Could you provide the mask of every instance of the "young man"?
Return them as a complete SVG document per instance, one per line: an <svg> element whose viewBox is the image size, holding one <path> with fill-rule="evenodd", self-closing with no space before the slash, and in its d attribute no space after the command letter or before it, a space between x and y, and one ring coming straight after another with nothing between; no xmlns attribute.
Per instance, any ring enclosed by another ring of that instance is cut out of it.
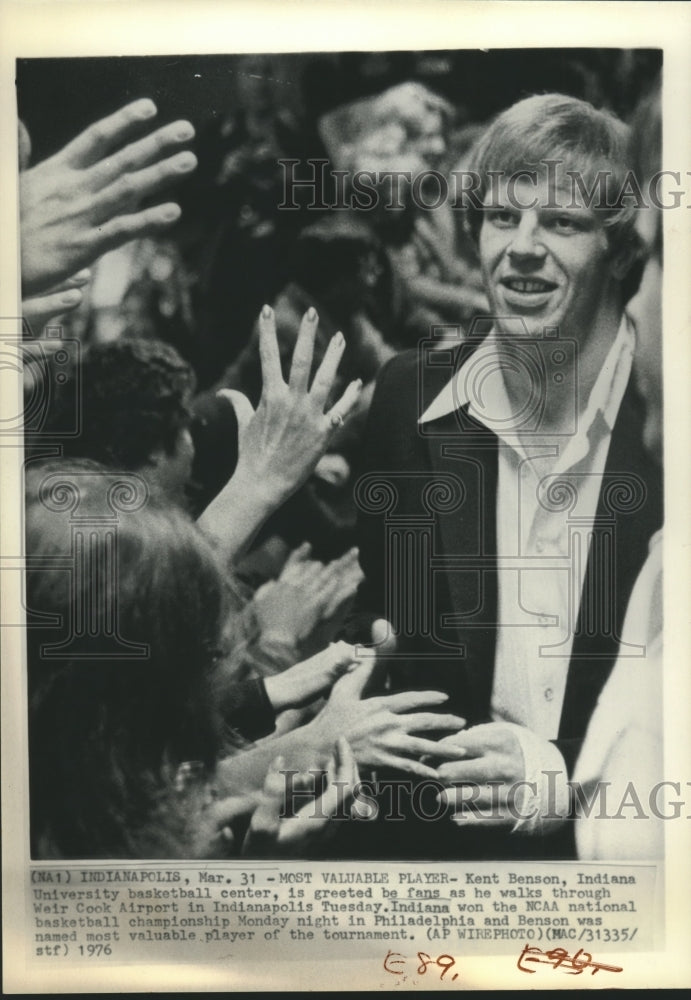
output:
<svg viewBox="0 0 691 1000"><path fill-rule="evenodd" d="M626 204L627 128L616 118L574 98L548 95L521 101L495 119L476 149L469 213L492 309L490 332L484 338L471 334L454 354L430 350L399 356L382 372L371 410L364 475L359 482L361 563L366 576L358 604L364 620L388 619L397 638L397 655L390 660L389 685L394 690L425 686L449 692L451 709L467 719L467 728L445 737L450 759L436 771L445 790L420 795L401 843L401 855L473 857L568 857L572 850L568 778L594 706L615 660L629 594L661 517L661 476L641 446L642 412L630 377L635 335L623 308L637 281L632 268L638 249L633 206ZM451 805L441 822L430 822L447 800Z"/></svg>

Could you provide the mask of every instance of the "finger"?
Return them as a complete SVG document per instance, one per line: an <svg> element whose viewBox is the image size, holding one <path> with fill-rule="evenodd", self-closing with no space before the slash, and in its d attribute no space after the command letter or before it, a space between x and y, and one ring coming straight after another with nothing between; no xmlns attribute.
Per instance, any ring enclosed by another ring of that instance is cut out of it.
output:
<svg viewBox="0 0 691 1000"><path fill-rule="evenodd" d="M413 754L418 757L424 756L437 759L440 755L437 742L410 735L406 731L399 735L397 745L404 749L406 753ZM440 769L436 768L435 776ZM445 753L440 756L446 757Z"/></svg>
<svg viewBox="0 0 691 1000"><path fill-rule="evenodd" d="M358 662L355 648L356 647L342 640L333 643L327 648L334 661L339 664L348 664Z"/></svg>
<svg viewBox="0 0 691 1000"><path fill-rule="evenodd" d="M468 760L448 761L439 766L437 770L440 782L451 785L466 783L484 783L490 780L497 780L499 776L496 760L491 757L479 757Z"/></svg>
<svg viewBox="0 0 691 1000"><path fill-rule="evenodd" d="M238 436L243 434L250 422L255 412L248 398L241 392L237 390L221 389L216 392L217 397L227 400L234 409L238 427Z"/></svg>
<svg viewBox="0 0 691 1000"><path fill-rule="evenodd" d="M49 321L67 312L71 311L80 305L83 300L83 294L79 289L73 288L54 294L26 299L22 300L22 317L26 322L33 337L39 337L43 329Z"/></svg>
<svg viewBox="0 0 691 1000"><path fill-rule="evenodd" d="M316 405L323 409L331 392L335 378L345 347L345 339L340 331L331 338L321 363L315 375L310 392L311 397ZM345 415L340 408L339 413L344 419Z"/></svg>
<svg viewBox="0 0 691 1000"><path fill-rule="evenodd" d="M335 426L339 426L339 424L334 424L334 417L340 417L340 423L344 422L356 406L361 393L363 384L361 378L351 382L335 405L328 411L326 415L331 423Z"/></svg>
<svg viewBox="0 0 691 1000"><path fill-rule="evenodd" d="M388 753L380 754L378 765L388 767L425 779L437 780L436 771L416 760Z"/></svg>
<svg viewBox="0 0 691 1000"><path fill-rule="evenodd" d="M178 181L197 167L197 158L191 151L186 150L160 162L135 172L122 174L112 183L103 190L96 206L96 220L107 220L115 214L133 210L145 198L159 190L166 185Z"/></svg>
<svg viewBox="0 0 691 1000"><path fill-rule="evenodd" d="M318 325L318 316L316 311L312 306L305 314L302 319L292 358L289 379L289 386L299 392L307 392L312 365L316 333Z"/></svg>
<svg viewBox="0 0 691 1000"><path fill-rule="evenodd" d="M358 661L355 655L354 647L343 641L332 644L308 659L302 662L301 666L314 672L323 671L328 674L340 668L345 669Z"/></svg>
<svg viewBox="0 0 691 1000"><path fill-rule="evenodd" d="M437 794L437 802L448 805L454 814L459 814L466 810L470 812L479 810L496 815L501 812L508 813L508 809L498 793L505 791L499 786L491 786L474 783L444 789Z"/></svg>
<svg viewBox="0 0 691 1000"><path fill-rule="evenodd" d="M114 249L133 239L163 230L171 226L180 218L181 212L180 206L175 203L169 202L137 212L119 216L104 222L93 235L91 241L91 252L85 255L89 258L100 255L108 250Z"/></svg>
<svg viewBox="0 0 691 1000"><path fill-rule="evenodd" d="M396 637L394 633L392 624L385 619L377 619L372 623L371 630L372 641L375 653L379 656L394 652L396 648Z"/></svg>
<svg viewBox="0 0 691 1000"><path fill-rule="evenodd" d="M514 748L513 741L515 737L511 734L507 735L506 731L494 723L473 726L469 729L449 735L444 739L465 749L468 757L480 757L492 751L500 751L505 750L510 753Z"/></svg>
<svg viewBox="0 0 691 1000"><path fill-rule="evenodd" d="M332 697L338 700L358 700L361 696L376 666L376 661L373 657L371 660L365 660L357 669L346 674L341 678L333 688Z"/></svg>
<svg viewBox="0 0 691 1000"><path fill-rule="evenodd" d="M345 737L339 736L336 745L336 762L337 766L336 779L340 781L347 781L350 786L354 786L359 781L359 774L356 760L349 743Z"/></svg>
<svg viewBox="0 0 691 1000"><path fill-rule="evenodd" d="M498 815L493 811L475 811L471 809L467 809L454 814L449 817L454 824L460 827L479 827L484 828L513 826L517 820L509 813Z"/></svg>
<svg viewBox="0 0 691 1000"><path fill-rule="evenodd" d="M90 268L84 268L75 274L69 277L47 290L47 294L57 293L72 288L82 288L90 282L92 274Z"/></svg>
<svg viewBox="0 0 691 1000"><path fill-rule="evenodd" d="M261 793L255 792L237 796L231 796L215 802L209 808L209 813L215 823L221 827L251 813L259 805Z"/></svg>
<svg viewBox="0 0 691 1000"><path fill-rule="evenodd" d="M444 714L433 712L418 712L411 714L398 715L399 721L404 718L409 721L405 729L410 732L450 730L454 732L466 725L466 720L454 714ZM468 756L465 748L455 746L448 743L444 748L444 753L453 754L460 759ZM435 741L436 746L442 741Z"/></svg>
<svg viewBox="0 0 691 1000"><path fill-rule="evenodd" d="M156 105L148 97L128 104L109 116L94 123L81 133L65 147L60 154L68 164L77 168L87 167L103 158L146 122L154 118L157 113Z"/></svg>
<svg viewBox="0 0 691 1000"><path fill-rule="evenodd" d="M447 701L449 696L443 692L435 691L407 691L386 696L384 704L391 712L398 713L408 712L428 706L440 705Z"/></svg>
<svg viewBox="0 0 691 1000"><path fill-rule="evenodd" d="M177 145L191 141L196 133L190 121L180 120L165 126L135 142L131 143L114 155L95 165L92 171L92 179L96 184L105 186L110 184L122 175L139 171L160 159L163 154Z"/></svg>
<svg viewBox="0 0 691 1000"><path fill-rule="evenodd" d="M262 309L258 320L259 340L259 350L263 384L263 390L262 395L273 390L278 386L284 384L277 338L274 313L270 306L266 305Z"/></svg>
<svg viewBox="0 0 691 1000"><path fill-rule="evenodd" d="M284 564L283 569L284 571L291 566L303 562L311 556L311 544L305 541L292 551L288 556Z"/></svg>

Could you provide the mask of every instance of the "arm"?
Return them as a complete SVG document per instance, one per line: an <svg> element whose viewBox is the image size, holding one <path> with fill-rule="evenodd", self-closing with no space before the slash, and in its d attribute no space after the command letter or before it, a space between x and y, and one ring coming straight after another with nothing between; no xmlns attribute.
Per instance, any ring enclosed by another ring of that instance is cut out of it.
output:
<svg viewBox="0 0 691 1000"><path fill-rule="evenodd" d="M341 333L333 337L310 386L309 382L318 317L315 310L310 309L303 319L293 355L289 380L286 385L282 375L273 310L265 305L259 320L259 338L263 385L262 394L256 413L243 393L233 390L219 391L235 408L238 421L239 453L236 469L228 483L200 516L198 523L229 561L236 559L248 546L265 520L303 484L327 449L335 431L349 415L357 400L361 386L359 380L350 384L335 405L325 411L345 344Z"/></svg>
<svg viewBox="0 0 691 1000"><path fill-rule="evenodd" d="M289 767L299 770L308 770L311 761L329 751L337 734L348 740L359 766L395 768L419 777L437 779L436 770L418 760L423 755L440 756L439 743L416 734L462 729L466 721L455 715L439 713L438 709L447 699L446 695L433 691L408 692L381 697L363 698L363 692L370 681L375 667L375 658L371 656L356 669L345 675L337 682L325 707L309 724L221 762L217 769L217 783L222 794L236 794L255 790L260 786L271 759L280 752ZM444 747L442 756L463 757L454 748Z"/></svg>
<svg viewBox="0 0 691 1000"><path fill-rule="evenodd" d="M194 137L194 129L188 121L178 121L140 137L158 111L149 98L134 102L90 126L56 154L20 174L20 216L23 295L28 298L41 294L104 254L134 238L166 229L180 217L180 208L175 202L165 202L141 210L141 203L167 185L180 180L196 167L196 157L189 151L178 152L178 147Z"/></svg>

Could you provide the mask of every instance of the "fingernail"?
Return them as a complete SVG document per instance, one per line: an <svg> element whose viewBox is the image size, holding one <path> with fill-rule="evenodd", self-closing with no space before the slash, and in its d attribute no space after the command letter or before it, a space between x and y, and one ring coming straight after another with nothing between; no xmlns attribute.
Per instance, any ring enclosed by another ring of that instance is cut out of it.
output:
<svg viewBox="0 0 691 1000"><path fill-rule="evenodd" d="M273 311L271 307L267 304L265 304L262 309L261 314L264 319L269 319L273 316Z"/></svg>
<svg viewBox="0 0 691 1000"><path fill-rule="evenodd" d="M195 133L195 129L191 123L187 121L183 121L177 126L175 136L180 141L186 141L194 137Z"/></svg>
<svg viewBox="0 0 691 1000"><path fill-rule="evenodd" d="M357 392L360 392L363 386L363 380L359 378L355 381L354 385Z"/></svg>
<svg viewBox="0 0 691 1000"><path fill-rule="evenodd" d="M178 157L177 168L180 172L188 172L196 167L197 163L196 156L192 153L190 151L183 153Z"/></svg>
<svg viewBox="0 0 691 1000"><path fill-rule="evenodd" d="M162 218L166 221L172 222L178 219L181 214L181 208L176 204L171 204L166 206L162 210Z"/></svg>
<svg viewBox="0 0 691 1000"><path fill-rule="evenodd" d="M135 114L142 119L147 119L153 117L157 112L156 105L149 98L139 101L135 107Z"/></svg>
<svg viewBox="0 0 691 1000"><path fill-rule="evenodd" d="M81 301L82 295L80 291L76 289L66 291L62 296L61 299L62 304L69 306L75 305Z"/></svg>
<svg viewBox="0 0 691 1000"><path fill-rule="evenodd" d="M73 276L71 280L76 285L82 285L87 283L91 278L91 272L89 268L85 268Z"/></svg>
<svg viewBox="0 0 691 1000"><path fill-rule="evenodd" d="M336 345L340 347L345 343L344 335L339 331L334 335L333 340Z"/></svg>
<svg viewBox="0 0 691 1000"><path fill-rule="evenodd" d="M307 319L312 322L317 319L317 313L315 307L310 307L307 312Z"/></svg>

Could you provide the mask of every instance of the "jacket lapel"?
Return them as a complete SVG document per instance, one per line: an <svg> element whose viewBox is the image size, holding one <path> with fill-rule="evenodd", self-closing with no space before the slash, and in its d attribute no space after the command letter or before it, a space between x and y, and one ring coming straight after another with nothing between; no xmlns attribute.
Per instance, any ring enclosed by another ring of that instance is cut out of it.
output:
<svg viewBox="0 0 691 1000"><path fill-rule="evenodd" d="M612 669L620 648L621 632L628 603L636 578L647 557L649 540L663 522L662 470L647 454L642 444L643 407L630 378L613 431L597 508L568 675L560 726L560 738L582 737L600 693Z"/></svg>

